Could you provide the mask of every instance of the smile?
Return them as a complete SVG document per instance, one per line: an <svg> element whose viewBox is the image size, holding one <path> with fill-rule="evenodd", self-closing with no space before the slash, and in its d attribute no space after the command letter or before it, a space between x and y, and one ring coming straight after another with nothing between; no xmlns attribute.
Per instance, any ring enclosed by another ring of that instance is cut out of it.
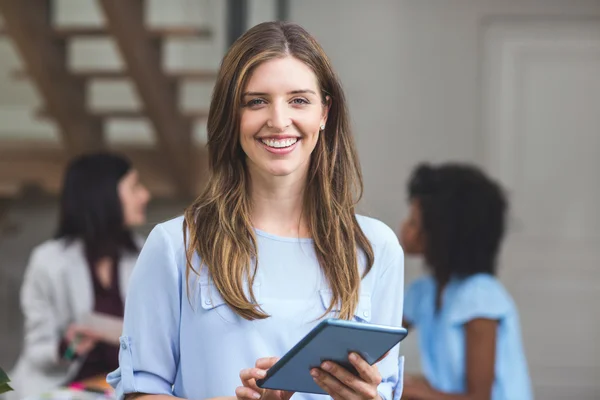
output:
<svg viewBox="0 0 600 400"><path fill-rule="evenodd" d="M273 148L278 149L290 147L297 143L299 139L299 138L274 139L267 139L260 139L261 142L267 146Z"/></svg>

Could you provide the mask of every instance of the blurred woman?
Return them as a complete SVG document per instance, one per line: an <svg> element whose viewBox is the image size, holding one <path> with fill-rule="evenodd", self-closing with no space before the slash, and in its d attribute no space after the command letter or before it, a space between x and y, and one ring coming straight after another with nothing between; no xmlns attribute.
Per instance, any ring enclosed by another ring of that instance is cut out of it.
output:
<svg viewBox="0 0 600 400"><path fill-rule="evenodd" d="M32 252L21 291L21 305L25 320L23 349L12 376L16 396L21 398L76 381L107 373L118 366L118 346L103 341L97 333L77 323L93 312L118 318L123 318L125 290L142 242L130 229L146 222L146 207L150 197L148 190L140 183L138 173L126 159L109 153L99 153L79 157L68 165L61 196L59 224L56 237L36 247Z"/></svg>
<svg viewBox="0 0 600 400"><path fill-rule="evenodd" d="M424 256L429 274L413 282L407 289L404 306L404 326L417 329L424 378L405 377L403 400L472 400L481 399L504 400L530 400L532 395L527 365L522 344L518 311L510 295L496 277L496 261L505 229L505 216L508 205L501 187L478 169L470 165L452 164L433 166L423 164L415 169L408 185L410 213L402 227L401 241L406 254Z"/></svg>

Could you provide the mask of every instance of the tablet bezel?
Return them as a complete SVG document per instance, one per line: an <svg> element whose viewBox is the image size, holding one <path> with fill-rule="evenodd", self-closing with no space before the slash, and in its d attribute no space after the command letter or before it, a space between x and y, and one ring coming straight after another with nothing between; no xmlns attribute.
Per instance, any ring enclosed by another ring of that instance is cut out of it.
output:
<svg viewBox="0 0 600 400"><path fill-rule="evenodd" d="M257 380L257 386L261 388L268 383L268 380L285 367L288 362L299 353L316 337L327 328L333 327L337 327L367 331L373 331L397 335L401 337L397 342L377 357L378 360L399 343L406 338L408 332L405 328L379 325L338 319L333 318L329 318L322 321L305 336L268 370L265 378ZM286 390L277 388L264 388L275 390ZM373 363L378 362L375 359ZM331 361L336 362L336 360Z"/></svg>

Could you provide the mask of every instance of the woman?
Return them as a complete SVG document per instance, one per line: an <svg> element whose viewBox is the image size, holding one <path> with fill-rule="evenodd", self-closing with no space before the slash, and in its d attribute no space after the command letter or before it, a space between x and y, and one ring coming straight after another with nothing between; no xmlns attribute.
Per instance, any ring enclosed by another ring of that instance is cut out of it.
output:
<svg viewBox="0 0 600 400"><path fill-rule="evenodd" d="M16 395L21 398L30 394L36 394L75 381L110 372L118 365L118 347L101 341L98 335L77 323L92 312L122 318L125 290L141 244L130 229L146 222L145 209L150 197L145 187L139 182L138 173L127 160L115 155L102 153L82 156L71 163L67 169L61 196L59 225L56 238L40 245L32 252L21 291L22 310L25 320L23 350L12 376Z"/></svg>
<svg viewBox="0 0 600 400"><path fill-rule="evenodd" d="M530 400L532 396L527 366L523 349L517 308L509 294L495 277L497 256L504 232L507 203L500 187L474 166L456 164L446 164L438 166L420 165L415 170L409 183L410 214L402 226L401 241L407 254L424 256L430 273L412 283L407 290L404 314L405 326L418 329L420 351L425 378L407 377L404 383L404 400L462 400L481 399L504 400Z"/></svg>
<svg viewBox="0 0 600 400"><path fill-rule="evenodd" d="M161 400L173 396L198 399L237 395L238 399L265 398L288 398L292 393L259 390L254 383L270 366L327 315L393 326L401 326L403 283L403 254L395 234L381 222L355 214L355 205L362 188L361 174L350 130L344 95L325 52L307 32L295 24L275 22L256 25L235 42L223 60L213 94L208 120L209 180L205 190L180 218L158 225L149 236L134 271L127 300L120 356L120 369L108 376L119 397ZM362 374L356 377L338 365L326 364L312 371L318 384L335 398L390 400L398 376L397 347L378 365L370 366L362 359L351 361ZM296 394L301 398L318 398L307 394Z"/></svg>

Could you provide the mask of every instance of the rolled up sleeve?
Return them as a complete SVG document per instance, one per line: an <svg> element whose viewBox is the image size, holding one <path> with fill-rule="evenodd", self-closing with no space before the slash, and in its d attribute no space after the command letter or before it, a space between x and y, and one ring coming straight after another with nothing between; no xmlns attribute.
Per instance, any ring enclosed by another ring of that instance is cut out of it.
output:
<svg viewBox="0 0 600 400"><path fill-rule="evenodd" d="M171 395L179 360L179 326L181 310L182 277L173 248L164 229L159 224L151 232L141 252L131 277L127 294L125 308L123 333L120 339L119 368L108 375L107 380L110 385L115 388L117 399L122 400L127 393L165 394Z"/></svg>

